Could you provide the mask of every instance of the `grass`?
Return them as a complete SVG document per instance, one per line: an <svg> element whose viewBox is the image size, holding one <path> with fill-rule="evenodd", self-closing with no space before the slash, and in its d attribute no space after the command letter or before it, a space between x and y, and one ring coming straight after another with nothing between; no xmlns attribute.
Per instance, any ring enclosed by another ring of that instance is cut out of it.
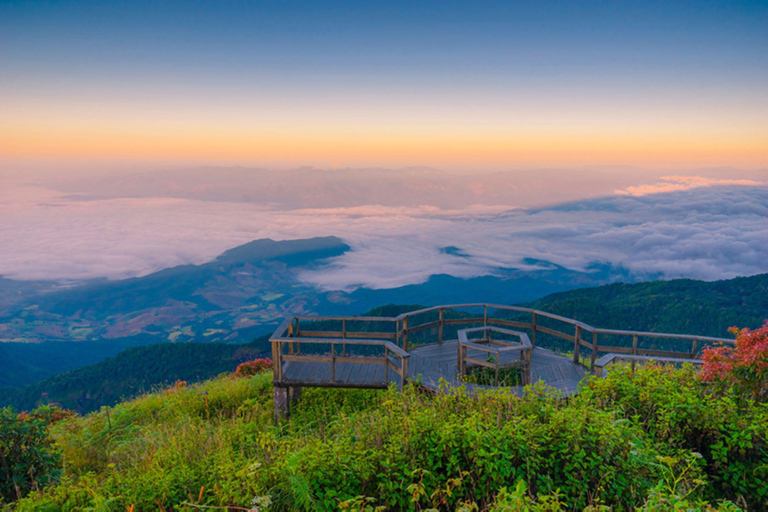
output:
<svg viewBox="0 0 768 512"><path fill-rule="evenodd" d="M531 386L522 398L502 389L473 397L461 392L431 395L412 387L399 391L305 389L290 419L276 424L273 419L271 374L265 372L249 378L221 377L198 385L161 391L82 417L69 418L53 425L50 433L63 457L64 473L61 482L12 505L12 510L198 510L198 506L272 510L364 510L369 505L392 510L640 510L764 508L768 502L768 410L756 404L739 402L732 396L715 394L696 379L694 369L641 368L634 374L619 365L604 379L591 379L576 398L563 399L545 387Z"/></svg>

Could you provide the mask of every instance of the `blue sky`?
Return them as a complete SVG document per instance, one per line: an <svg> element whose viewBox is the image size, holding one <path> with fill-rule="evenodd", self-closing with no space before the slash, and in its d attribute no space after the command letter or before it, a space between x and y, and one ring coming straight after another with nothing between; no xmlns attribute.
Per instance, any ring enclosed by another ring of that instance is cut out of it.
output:
<svg viewBox="0 0 768 512"><path fill-rule="evenodd" d="M456 161L470 167L563 163L659 163L763 166L768 163L768 101L768 2L367 2L245 2L241 1L119 2L67 2L4 2L0 7L0 106L9 113L0 124L0 157L61 159L119 157L205 161L326 165L339 160L355 165L442 165Z"/></svg>

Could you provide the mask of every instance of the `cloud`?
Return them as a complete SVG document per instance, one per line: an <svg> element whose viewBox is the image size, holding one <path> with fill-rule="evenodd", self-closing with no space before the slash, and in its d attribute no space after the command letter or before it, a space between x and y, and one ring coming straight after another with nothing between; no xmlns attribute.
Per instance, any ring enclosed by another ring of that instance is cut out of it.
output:
<svg viewBox="0 0 768 512"><path fill-rule="evenodd" d="M465 210L444 210L434 207L361 206L346 208L320 208L277 211L253 204L160 198L132 198L76 201L43 189L5 190L0 195L0 273L17 279L81 279L97 277L121 278L142 275L174 265L207 262L225 250L258 238L288 239L335 235L345 240L353 249L323 269L302 273L301 278L324 289L385 288L423 282L432 274L445 273L460 277L491 275L505 268L534 268L522 262L527 258L546 260L573 270L588 270L595 262L624 267L638 279L687 277L712 280L768 272L768 186L706 186L672 193L610 197L537 210L515 210L500 212L494 208L477 207ZM458 248L460 254L443 249L450 246Z"/></svg>
<svg viewBox="0 0 768 512"><path fill-rule="evenodd" d="M616 195L642 196L652 194L682 191L705 187L734 185L739 186L759 186L765 183L752 180L744 179L716 179L699 176L674 176L663 176L659 182L650 185L630 186L624 189L615 191Z"/></svg>

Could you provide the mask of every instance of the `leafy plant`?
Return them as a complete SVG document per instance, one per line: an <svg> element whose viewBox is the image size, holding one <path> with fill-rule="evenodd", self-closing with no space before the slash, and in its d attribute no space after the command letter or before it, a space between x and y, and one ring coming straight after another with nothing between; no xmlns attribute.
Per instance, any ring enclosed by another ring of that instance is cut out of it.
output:
<svg viewBox="0 0 768 512"><path fill-rule="evenodd" d="M30 492L39 490L46 485L57 480L61 475L59 454L54 450L48 435L48 426L73 414L71 412L52 407L42 407L30 413L17 414L10 408L0 409L0 504L20 499Z"/></svg>
<svg viewBox="0 0 768 512"><path fill-rule="evenodd" d="M699 377L704 381L714 383L723 388L732 388L742 394L760 401L768 401L768 319L762 328L756 330L732 328L731 330L736 336L735 347L725 346L706 348L703 353L704 367Z"/></svg>
<svg viewBox="0 0 768 512"><path fill-rule="evenodd" d="M257 358L257 359L239 364L234 372L233 377L246 377L255 375L264 370L272 368L272 360L269 358Z"/></svg>

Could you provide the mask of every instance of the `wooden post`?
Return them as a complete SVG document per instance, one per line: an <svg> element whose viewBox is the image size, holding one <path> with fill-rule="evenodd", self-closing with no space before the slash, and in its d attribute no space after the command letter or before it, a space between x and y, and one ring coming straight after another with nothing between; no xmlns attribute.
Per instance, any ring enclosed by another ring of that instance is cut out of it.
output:
<svg viewBox="0 0 768 512"><path fill-rule="evenodd" d="M591 357L590 365L592 370L594 371L594 365L596 358L598 345L597 344L598 338L598 334L597 332L593 332L592 350Z"/></svg>
<svg viewBox="0 0 768 512"><path fill-rule="evenodd" d="M388 386L388 380L389 360L388 348L385 344L384 346L385 364L385 375L384 384Z"/></svg>
<svg viewBox="0 0 768 512"><path fill-rule="evenodd" d="M484 327L487 327L488 323L488 320L487 305L484 305Z"/></svg>
<svg viewBox="0 0 768 512"><path fill-rule="evenodd" d="M633 355L637 355L637 351L638 337L637 335L633 335L632 352Z"/></svg>
<svg viewBox="0 0 768 512"><path fill-rule="evenodd" d="M403 350L407 351L408 349L408 318L407 316L403 318Z"/></svg>
<svg viewBox="0 0 768 512"><path fill-rule="evenodd" d="M694 338L691 353L691 359L694 359L696 355L697 351L697 348L698 340Z"/></svg>
<svg viewBox="0 0 768 512"><path fill-rule="evenodd" d="M300 337L300 319L296 317L295 322L296 320L296 326L294 332L294 337ZM296 344L295 350L296 354L300 354L300 345Z"/></svg>
<svg viewBox="0 0 768 512"><path fill-rule="evenodd" d="M335 344L331 342L331 383L335 385L335 348L334 350Z"/></svg>
<svg viewBox="0 0 768 512"><path fill-rule="evenodd" d="M439 329L438 338L439 344L443 344L444 322L444 308L440 308L439 311Z"/></svg>
<svg viewBox="0 0 768 512"><path fill-rule="evenodd" d="M288 327L288 337L294 337L294 322L292 321L290 325ZM290 342L289 347L289 354L293 355L294 349L294 344Z"/></svg>
<svg viewBox="0 0 768 512"><path fill-rule="evenodd" d="M533 347L537 346L536 345L537 320L537 315L534 311L532 314L532 331L531 342Z"/></svg>
<svg viewBox="0 0 768 512"><path fill-rule="evenodd" d="M342 339L346 340L346 319L342 319ZM346 344L345 341L342 345L342 355L346 357Z"/></svg>
<svg viewBox="0 0 768 512"><path fill-rule="evenodd" d="M275 377L278 382L282 382L283 378L282 367L282 341L276 341L274 345L275 345L275 356L273 360L274 370Z"/></svg>
<svg viewBox="0 0 768 512"><path fill-rule="evenodd" d="M495 386L498 387L499 385L499 361L498 352L497 355L495 363Z"/></svg>
<svg viewBox="0 0 768 512"><path fill-rule="evenodd" d="M401 359L401 391L403 390L406 383L408 374L408 370L409 358L406 357Z"/></svg>
<svg viewBox="0 0 768 512"><path fill-rule="evenodd" d="M575 337L575 343L573 361L578 364L579 363L580 349L581 327L578 325L576 325L574 339Z"/></svg>
<svg viewBox="0 0 768 512"><path fill-rule="evenodd" d="M272 340L271 345L272 352L273 370L273 380L279 382L279 374L278 369L280 364L277 349L278 342Z"/></svg>

